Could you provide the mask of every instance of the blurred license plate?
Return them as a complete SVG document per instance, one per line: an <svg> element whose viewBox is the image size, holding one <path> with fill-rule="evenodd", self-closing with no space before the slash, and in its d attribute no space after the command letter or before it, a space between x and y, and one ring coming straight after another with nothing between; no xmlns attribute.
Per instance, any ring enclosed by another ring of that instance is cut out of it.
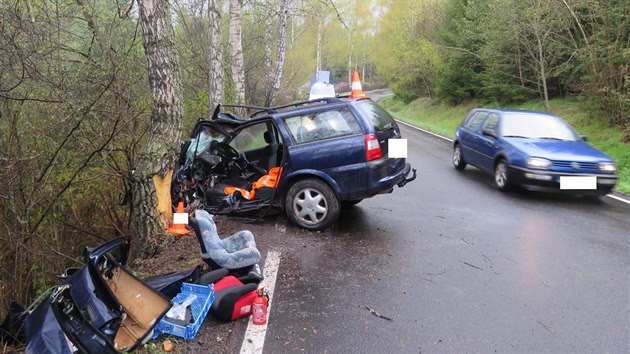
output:
<svg viewBox="0 0 630 354"><path fill-rule="evenodd" d="M593 190L597 189L597 177L593 176L560 176L560 190Z"/></svg>

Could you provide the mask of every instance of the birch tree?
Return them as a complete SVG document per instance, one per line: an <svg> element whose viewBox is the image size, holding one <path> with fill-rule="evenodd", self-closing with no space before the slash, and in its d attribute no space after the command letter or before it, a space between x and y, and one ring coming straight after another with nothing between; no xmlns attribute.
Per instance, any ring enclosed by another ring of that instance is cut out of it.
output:
<svg viewBox="0 0 630 354"><path fill-rule="evenodd" d="M182 126L182 96L178 63L173 39L174 35L167 0L138 0L143 42L147 63L148 77L153 100L150 122L146 143L138 158L133 176L132 197L133 213L140 245L138 249L146 255L151 251L148 247L150 238L164 231L164 221L168 221L168 215L170 211L170 182ZM160 205L161 212L157 212Z"/></svg>
<svg viewBox="0 0 630 354"><path fill-rule="evenodd" d="M231 48L231 63L232 77L235 88L235 103L240 104L245 103L245 82L244 61L242 45L242 14L243 0L230 0L229 17L229 40Z"/></svg>
<svg viewBox="0 0 630 354"><path fill-rule="evenodd" d="M208 86L209 112L210 118L213 113L217 105L223 101L224 97L224 83L223 52L222 17L221 11L222 7L222 0L209 0L208 4L209 22L209 44L208 55L209 61Z"/></svg>
<svg viewBox="0 0 630 354"><path fill-rule="evenodd" d="M277 45L277 54L273 78L270 84L270 88L265 105L269 105L274 101L278 94L281 86L285 57L287 22L289 0L282 0L281 3L279 17L279 29Z"/></svg>

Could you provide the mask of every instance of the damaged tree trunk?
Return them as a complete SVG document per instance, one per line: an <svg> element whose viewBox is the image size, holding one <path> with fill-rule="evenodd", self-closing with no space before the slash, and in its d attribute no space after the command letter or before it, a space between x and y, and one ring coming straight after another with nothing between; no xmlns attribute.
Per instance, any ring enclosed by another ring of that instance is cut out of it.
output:
<svg viewBox="0 0 630 354"><path fill-rule="evenodd" d="M148 77L153 99L150 125L148 129L146 142L136 162L136 169L132 176L133 182L132 192L133 216L136 225L139 247L135 248L142 251L141 257L152 253L153 249L150 245L150 241L153 236L164 232L163 219L168 218L164 214L170 212L170 193L164 193L164 188L168 190L173 167L176 159L182 124L182 96L178 63L174 43L174 35L167 0L142 0L138 2L141 22L143 43L147 60ZM169 201L157 200L164 195ZM162 206L162 210L158 212L158 204Z"/></svg>

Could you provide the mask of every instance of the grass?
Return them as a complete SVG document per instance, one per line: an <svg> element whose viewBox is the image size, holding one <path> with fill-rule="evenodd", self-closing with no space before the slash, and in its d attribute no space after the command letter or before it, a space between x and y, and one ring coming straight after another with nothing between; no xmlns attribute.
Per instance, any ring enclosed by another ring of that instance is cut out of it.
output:
<svg viewBox="0 0 630 354"><path fill-rule="evenodd" d="M557 99L550 102L552 112L568 121L579 133L588 136L588 143L603 151L615 160L618 170L619 179L614 190L630 195L630 144L622 142L624 134L617 128L609 127L599 119L595 119L588 109L584 108L583 103L575 100ZM420 127L450 138L454 137L455 130L470 110L480 106L474 102L453 106L438 103L428 98L419 98L407 104L392 97L385 97L378 102L397 118ZM544 111L542 102L535 101L509 107L510 108ZM496 105L483 105L487 107L496 107Z"/></svg>

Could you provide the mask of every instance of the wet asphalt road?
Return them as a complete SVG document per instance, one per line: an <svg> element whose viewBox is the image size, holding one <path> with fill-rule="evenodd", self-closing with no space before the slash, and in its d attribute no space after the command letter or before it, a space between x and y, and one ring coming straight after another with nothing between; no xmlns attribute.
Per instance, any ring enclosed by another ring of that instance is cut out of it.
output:
<svg viewBox="0 0 630 354"><path fill-rule="evenodd" d="M630 232L630 205L605 197L600 200L520 192L504 194L495 190L490 177L470 166L461 174L451 166L451 145L447 141L401 126L403 137L408 139L408 160L419 172L417 180L391 194L376 196L342 212L339 222L326 232L310 233L282 223L283 217L266 221L270 239L279 240L282 256L264 349L265 353L300 352L318 353L523 352L630 352L630 254L628 244ZM263 248L275 248L271 242Z"/></svg>

